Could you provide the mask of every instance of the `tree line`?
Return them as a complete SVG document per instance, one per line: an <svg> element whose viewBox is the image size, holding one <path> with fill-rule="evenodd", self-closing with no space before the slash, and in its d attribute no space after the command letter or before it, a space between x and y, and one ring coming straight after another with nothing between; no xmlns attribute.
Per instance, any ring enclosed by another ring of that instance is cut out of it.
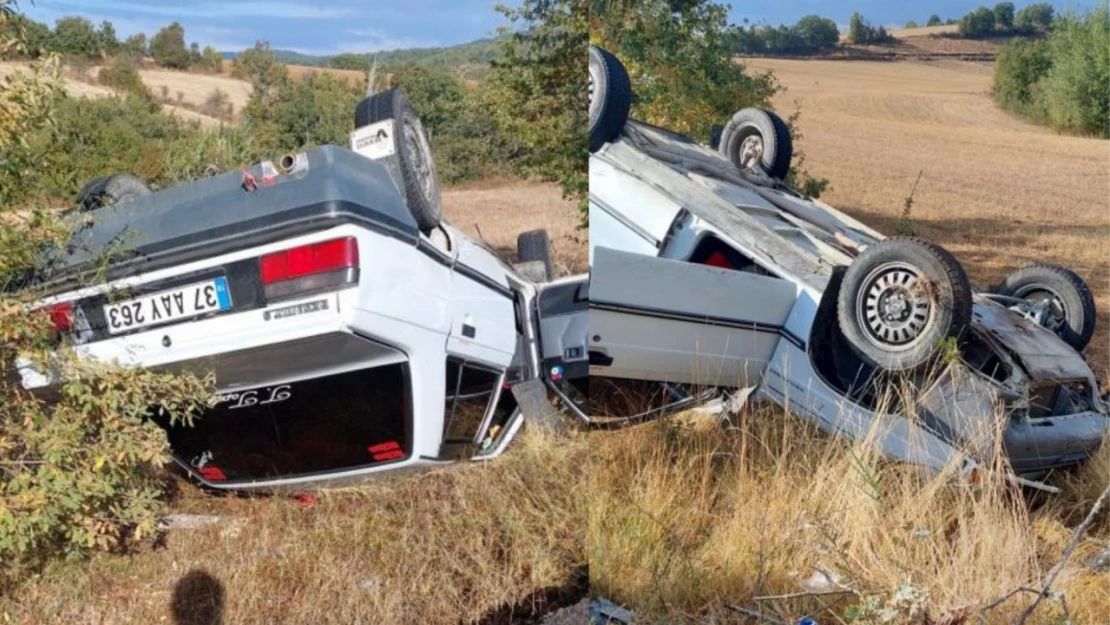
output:
<svg viewBox="0 0 1110 625"><path fill-rule="evenodd" d="M21 14L15 14L0 25L0 37L14 38L19 37L23 44L18 51L12 50L0 57L8 59L38 59L50 54L56 54L66 59L96 61L109 59L122 55L138 58L151 57L157 65L172 69L191 69L213 73L221 71L223 58L212 46L201 47L197 42L186 43L185 29L180 23L174 22L164 27L148 39L145 33L136 33L120 41L112 22L106 20L95 26L88 18L77 16L65 16L58 19L52 29L46 24L32 20Z"/></svg>

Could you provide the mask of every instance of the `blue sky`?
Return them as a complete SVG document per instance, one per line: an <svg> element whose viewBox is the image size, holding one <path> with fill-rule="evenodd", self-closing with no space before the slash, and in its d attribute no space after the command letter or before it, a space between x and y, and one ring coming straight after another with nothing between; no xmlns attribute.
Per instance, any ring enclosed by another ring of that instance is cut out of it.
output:
<svg viewBox="0 0 1110 625"><path fill-rule="evenodd" d="M238 51L261 39L268 39L274 47L321 55L342 52L365 52L403 48L453 45L488 36L506 20L493 9L497 0L317 0L308 2L293 0L41 0L20 0L20 7L31 17L52 25L59 16L79 14L97 23L109 19L122 37L141 31L151 36L161 27L175 20L185 25L187 40L229 51ZM732 21L750 20L774 24L792 23L805 14L817 13L846 26L851 13L858 10L873 24L900 25L912 19L922 23L934 12L944 18L959 17L983 3L993 6L995 0L933 0L929 2L902 2L886 0L761 0L757 2L732 1ZM1091 6L1098 0L1081 0L1068 3L1072 6ZM1028 4L1028 0L1017 0L1018 7Z"/></svg>
<svg viewBox="0 0 1110 625"><path fill-rule="evenodd" d="M744 17L756 23L791 24L804 15L815 14L830 18L845 28L853 12L859 12L874 25L901 26L912 19L923 25L934 12L943 19L958 18L980 6L993 7L998 0L932 0L927 2L888 0L764 0L756 2L732 1L731 21L739 24ZM1098 0L1073 0L1066 2L1050 2L1060 11L1066 8L1082 8L1094 6ZM1018 9L1035 2L1028 0L1012 0Z"/></svg>
<svg viewBox="0 0 1110 625"><path fill-rule="evenodd" d="M366 52L403 48L441 46L468 42L493 34L497 27L508 24L503 16L494 10L497 0L317 0L308 2L291 0L73 0L20 0L19 6L29 17L53 26L55 19L65 15L81 15L98 24L103 20L111 21L121 37L143 31L149 36L172 21L179 21L185 28L187 41L210 45L222 51L236 51L250 46L258 39L268 39L275 48L291 49L306 54L333 54L339 52ZM514 0L502 4L516 5Z"/></svg>

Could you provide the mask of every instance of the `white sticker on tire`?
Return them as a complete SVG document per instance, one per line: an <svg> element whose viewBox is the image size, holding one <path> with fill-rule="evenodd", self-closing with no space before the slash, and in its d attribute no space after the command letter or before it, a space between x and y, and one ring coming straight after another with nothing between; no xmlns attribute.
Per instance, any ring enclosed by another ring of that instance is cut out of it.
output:
<svg viewBox="0 0 1110 625"><path fill-rule="evenodd" d="M385 120L357 129L351 133L351 150L373 160L377 160L394 155L396 151L394 133L394 119Z"/></svg>

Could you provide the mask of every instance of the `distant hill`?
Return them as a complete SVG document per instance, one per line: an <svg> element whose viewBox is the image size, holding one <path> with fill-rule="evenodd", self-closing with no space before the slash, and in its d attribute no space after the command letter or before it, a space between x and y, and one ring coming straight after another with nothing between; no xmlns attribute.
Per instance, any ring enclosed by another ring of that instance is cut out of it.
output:
<svg viewBox="0 0 1110 625"><path fill-rule="evenodd" d="M419 48L394 50L358 55L342 54L346 61L362 59L369 63L376 57L380 65L385 67L402 64L413 64L450 72L464 78L480 78L488 72L489 64L498 55L498 43L492 39L483 39L448 47ZM308 66L333 67L334 56L316 56L301 54L291 50L275 49L274 53L283 63ZM234 60L239 52L222 52L224 59Z"/></svg>

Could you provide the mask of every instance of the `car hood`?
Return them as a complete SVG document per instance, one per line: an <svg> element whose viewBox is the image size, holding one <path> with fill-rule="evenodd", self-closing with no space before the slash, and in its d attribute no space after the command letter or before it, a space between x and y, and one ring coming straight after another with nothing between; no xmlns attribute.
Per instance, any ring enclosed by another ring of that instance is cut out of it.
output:
<svg viewBox="0 0 1110 625"><path fill-rule="evenodd" d="M1095 380L1094 373L1081 354L1052 332L995 302L983 295L974 295L973 319L990 337L1013 356L1033 381Z"/></svg>

